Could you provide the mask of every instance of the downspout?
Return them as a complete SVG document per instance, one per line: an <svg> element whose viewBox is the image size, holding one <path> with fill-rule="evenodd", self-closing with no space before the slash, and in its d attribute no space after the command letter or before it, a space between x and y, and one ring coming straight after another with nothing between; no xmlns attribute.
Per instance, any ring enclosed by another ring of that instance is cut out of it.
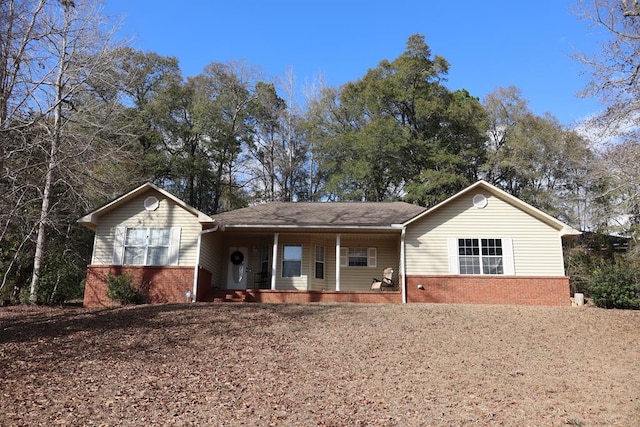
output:
<svg viewBox="0 0 640 427"><path fill-rule="evenodd" d="M340 291L340 264L341 258L340 254L341 248L340 250L341 240L341 235L337 233L336 238L336 271L336 284L335 289L336 291Z"/></svg>
<svg viewBox="0 0 640 427"><path fill-rule="evenodd" d="M199 270L201 251L201 247L202 235L204 231L203 229L198 235L196 255L196 262L194 268L194 276L193 285L192 297L191 299L193 303L197 301L198 284L199 274Z"/></svg>
<svg viewBox="0 0 640 427"><path fill-rule="evenodd" d="M192 295L192 302L197 302L198 283L199 275L199 270L201 254L201 247L202 235L206 233L214 232L218 230L219 226L218 222L216 222L213 228L203 230L199 233L197 242L196 261L194 268L194 277Z"/></svg>
<svg viewBox="0 0 640 427"><path fill-rule="evenodd" d="M272 253L272 257L271 280L271 290L276 290L276 275L277 267L278 259L277 261L278 245L279 233L275 233L274 236L274 240Z"/></svg>
<svg viewBox="0 0 640 427"><path fill-rule="evenodd" d="M406 227L403 227L401 232L400 253L400 272L402 280L401 281L402 303L405 304L407 303L406 275L405 256L405 241Z"/></svg>

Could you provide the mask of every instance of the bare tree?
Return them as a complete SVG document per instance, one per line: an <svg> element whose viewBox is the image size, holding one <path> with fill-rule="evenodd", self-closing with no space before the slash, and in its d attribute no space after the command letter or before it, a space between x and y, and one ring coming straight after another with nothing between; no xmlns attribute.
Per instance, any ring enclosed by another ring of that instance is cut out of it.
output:
<svg viewBox="0 0 640 427"><path fill-rule="evenodd" d="M598 30L603 30L607 37L602 43L599 52L595 54L577 54L576 59L585 64L591 75L590 82L583 92L584 96L597 96L607 108L604 113L594 118L592 124L610 133L614 132L619 138L635 139L639 136L640 112L640 9L636 0L580 0L578 13Z"/></svg>
<svg viewBox="0 0 640 427"><path fill-rule="evenodd" d="M52 30L51 35L45 39L41 45L43 71L40 75L41 79L29 103L39 111L39 124L45 129L46 169L41 187L41 201L30 291L30 302L36 303L38 298L38 285L44 257L45 244L49 220L55 202L54 189L82 198L82 194L78 190L92 163L118 150L118 145L109 148L109 136L116 132L106 130L111 122L104 113L119 108L117 97L96 99L91 92L90 83L102 80L104 86L112 75L109 71L115 47L111 44L114 32L105 32L102 28L108 28L108 22L101 12L101 3L93 0L78 0L74 2L61 0L59 4L51 3L47 5L44 25Z"/></svg>
<svg viewBox="0 0 640 427"><path fill-rule="evenodd" d="M640 162L640 152L637 141L640 136L640 8L637 0L581 0L579 13L595 27L604 31L607 37L596 55L578 55L577 59L587 66L592 75L584 94L598 96L607 107L605 111L588 124L603 132L606 138L600 140L598 157L594 165L594 175L599 178L598 190L592 202L592 207L599 226L606 231L614 231L637 237L639 223L640 189L640 179L637 166Z"/></svg>
<svg viewBox="0 0 640 427"><path fill-rule="evenodd" d="M121 107L117 96L106 96L95 89L112 85L117 74L111 71L113 60L113 31L104 31L112 25L102 13L101 2L97 0L56 1L12 0L0 3L0 79L0 131L3 135L0 160L3 195L3 221L0 238L5 247L17 246L11 261L6 265L1 286L6 284L8 272L19 258L31 258L33 262L28 299L34 304L38 299L38 282L41 277L46 251L47 236L53 231L68 236L71 218L89 207L84 191L99 160L110 157L122 148L122 141L115 137L118 113ZM5 237L10 229L19 245L6 245ZM33 257L18 256L24 250L32 251ZM22 226L15 232L15 224Z"/></svg>

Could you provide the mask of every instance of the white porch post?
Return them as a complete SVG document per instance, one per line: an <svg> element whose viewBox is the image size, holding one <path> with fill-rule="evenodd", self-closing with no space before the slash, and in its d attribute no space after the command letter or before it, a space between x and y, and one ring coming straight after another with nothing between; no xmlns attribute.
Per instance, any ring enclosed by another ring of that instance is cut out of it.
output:
<svg viewBox="0 0 640 427"><path fill-rule="evenodd" d="M407 304L406 274L405 261L405 237L406 227L403 227L401 232L400 253L400 264L399 268L402 279L400 284L401 288L402 298L402 303Z"/></svg>
<svg viewBox="0 0 640 427"><path fill-rule="evenodd" d="M337 233L336 238L336 249L335 247L336 253L335 263L336 267L336 284L335 289L336 291L340 291L340 264L341 266L340 245L341 235Z"/></svg>
<svg viewBox="0 0 640 427"><path fill-rule="evenodd" d="M198 286L199 276L199 269L201 254L201 246L203 231L201 231L198 235L196 255L196 262L194 268L194 276L192 292L191 299L192 303L197 301Z"/></svg>
<svg viewBox="0 0 640 427"><path fill-rule="evenodd" d="M274 240L272 253L272 257L271 280L271 290L276 290L276 274L278 262L277 258L278 252L278 241L279 233L274 233Z"/></svg>

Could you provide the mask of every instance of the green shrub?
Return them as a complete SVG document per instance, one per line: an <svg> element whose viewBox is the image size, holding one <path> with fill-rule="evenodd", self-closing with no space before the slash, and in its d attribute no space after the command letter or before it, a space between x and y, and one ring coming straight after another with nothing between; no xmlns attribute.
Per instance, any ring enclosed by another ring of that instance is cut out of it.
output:
<svg viewBox="0 0 640 427"><path fill-rule="evenodd" d="M141 299L139 293L133 283L133 276L126 272L119 275L114 275L110 272L105 281L107 288L107 296L113 301L124 305L131 304L138 304Z"/></svg>
<svg viewBox="0 0 640 427"><path fill-rule="evenodd" d="M640 308L640 287L638 281L638 275L635 269L627 263L615 263L613 264L603 264L593 270L589 285L589 293L591 298L596 306L604 308L637 309Z"/></svg>

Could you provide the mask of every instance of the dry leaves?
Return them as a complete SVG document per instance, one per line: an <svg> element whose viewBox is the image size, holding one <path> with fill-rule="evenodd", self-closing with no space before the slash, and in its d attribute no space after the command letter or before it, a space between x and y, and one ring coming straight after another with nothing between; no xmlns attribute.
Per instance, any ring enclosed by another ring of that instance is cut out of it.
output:
<svg viewBox="0 0 640 427"><path fill-rule="evenodd" d="M192 304L143 306L100 310L9 307L0 309L0 426L200 425L253 426L307 425L312 426L601 425L640 426L640 312L595 309L449 305L416 305L318 304L292 305L233 304Z"/></svg>

